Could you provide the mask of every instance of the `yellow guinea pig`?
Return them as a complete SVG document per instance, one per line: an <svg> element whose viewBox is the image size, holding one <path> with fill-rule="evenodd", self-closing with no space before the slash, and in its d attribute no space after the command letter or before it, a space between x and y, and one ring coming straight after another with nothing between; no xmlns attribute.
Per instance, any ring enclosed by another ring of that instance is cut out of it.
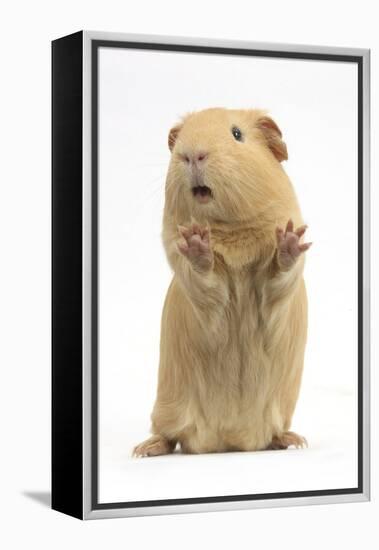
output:
<svg viewBox="0 0 379 550"><path fill-rule="evenodd" d="M287 149L277 124L261 110L212 108L188 114L170 131L168 141L171 157L166 183L163 225L163 243L174 275L166 296L161 325L160 361L157 396L152 415L152 436L134 449L134 456L155 456L173 452L178 443L183 453L200 453L278 449L304 446L305 439L289 430L301 383L307 328L307 298L303 279L304 253L312 244L301 242L305 231L294 189L280 163L287 158Z"/></svg>

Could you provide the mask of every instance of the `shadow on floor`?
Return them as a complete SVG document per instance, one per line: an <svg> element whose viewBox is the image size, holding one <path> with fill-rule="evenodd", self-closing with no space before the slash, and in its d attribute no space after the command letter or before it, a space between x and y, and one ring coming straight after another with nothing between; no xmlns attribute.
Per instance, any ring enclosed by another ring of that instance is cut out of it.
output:
<svg viewBox="0 0 379 550"><path fill-rule="evenodd" d="M51 505L51 493L47 491L24 491L22 494L27 497L44 506L50 507Z"/></svg>

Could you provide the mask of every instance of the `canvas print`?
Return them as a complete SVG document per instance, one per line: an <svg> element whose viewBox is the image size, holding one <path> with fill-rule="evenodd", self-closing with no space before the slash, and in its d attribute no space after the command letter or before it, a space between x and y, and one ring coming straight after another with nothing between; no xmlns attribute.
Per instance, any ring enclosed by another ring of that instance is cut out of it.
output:
<svg viewBox="0 0 379 550"><path fill-rule="evenodd" d="M369 50L137 35L84 31L53 41L52 106L53 225L52 408L52 508L80 518L98 518L368 500L369 485Z"/></svg>

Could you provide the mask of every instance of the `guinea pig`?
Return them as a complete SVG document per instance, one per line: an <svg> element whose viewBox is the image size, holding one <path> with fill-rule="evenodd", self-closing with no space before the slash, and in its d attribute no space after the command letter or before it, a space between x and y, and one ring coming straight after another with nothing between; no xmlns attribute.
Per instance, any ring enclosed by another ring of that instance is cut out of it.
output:
<svg viewBox="0 0 379 550"><path fill-rule="evenodd" d="M155 456L170 453L179 445L182 453L201 453L282 449L292 446L301 447L306 444L306 439L289 430L301 383L307 332L307 297L303 278L304 254L311 244L302 242L306 230L293 187L281 164L287 157L287 149L278 125L262 110L211 108L202 111L189 113L170 130L168 140L171 156L166 182L162 239L173 276L164 304L161 325L160 357L157 396L152 415L152 436L134 449L134 456Z"/></svg>

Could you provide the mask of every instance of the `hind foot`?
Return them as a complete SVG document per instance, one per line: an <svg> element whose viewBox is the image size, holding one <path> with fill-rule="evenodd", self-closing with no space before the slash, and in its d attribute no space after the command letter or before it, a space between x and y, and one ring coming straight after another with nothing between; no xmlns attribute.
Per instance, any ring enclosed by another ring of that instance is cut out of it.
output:
<svg viewBox="0 0 379 550"><path fill-rule="evenodd" d="M160 435L154 435L135 447L133 451L133 457L141 457L156 456L168 454L172 453L174 450L177 442L171 441Z"/></svg>
<svg viewBox="0 0 379 550"><path fill-rule="evenodd" d="M266 448L269 450L279 450L286 449L291 446L298 448L303 448L308 446L307 442L305 438L291 431L287 431L282 433L281 435L275 435L272 440L271 444Z"/></svg>

